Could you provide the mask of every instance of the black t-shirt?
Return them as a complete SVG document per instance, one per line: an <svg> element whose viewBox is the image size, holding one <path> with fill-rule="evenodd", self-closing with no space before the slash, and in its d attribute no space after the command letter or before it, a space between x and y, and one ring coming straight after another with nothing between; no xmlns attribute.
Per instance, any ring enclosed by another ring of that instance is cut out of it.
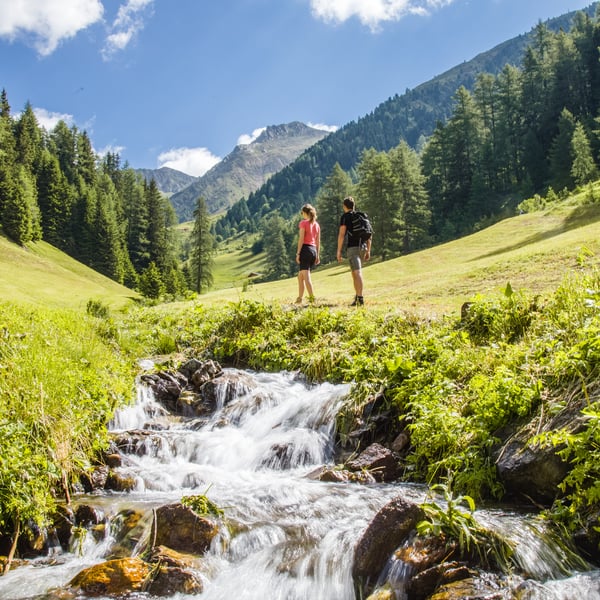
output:
<svg viewBox="0 0 600 600"><path fill-rule="evenodd" d="M351 212L349 211L342 214L340 221L340 226L346 226L347 242L347 247L356 247L360 246L360 238L352 236L350 232L352 231L352 219Z"/></svg>

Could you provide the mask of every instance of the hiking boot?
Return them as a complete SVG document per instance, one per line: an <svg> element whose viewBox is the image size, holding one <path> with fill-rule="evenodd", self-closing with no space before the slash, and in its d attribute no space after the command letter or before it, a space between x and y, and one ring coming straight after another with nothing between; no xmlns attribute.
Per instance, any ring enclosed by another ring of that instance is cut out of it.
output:
<svg viewBox="0 0 600 600"><path fill-rule="evenodd" d="M354 300L351 304L350 306L362 306L364 305L364 301L363 296L359 296L357 295Z"/></svg>
<svg viewBox="0 0 600 600"><path fill-rule="evenodd" d="M297 304L302 304L303 300L302 297L297 297L296 301L294 302Z"/></svg>
<svg viewBox="0 0 600 600"><path fill-rule="evenodd" d="M308 301L310 304L314 304L315 300L315 299L314 295L309 295L308 297Z"/></svg>

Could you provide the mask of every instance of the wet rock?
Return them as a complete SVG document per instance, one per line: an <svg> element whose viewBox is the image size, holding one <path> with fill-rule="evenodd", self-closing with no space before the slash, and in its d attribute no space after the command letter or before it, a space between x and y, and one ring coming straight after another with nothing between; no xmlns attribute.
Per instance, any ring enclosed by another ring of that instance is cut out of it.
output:
<svg viewBox="0 0 600 600"><path fill-rule="evenodd" d="M353 575L360 585L374 581L377 577L394 551L407 539L418 521L424 519L424 513L418 505L403 498L399 497L386 504L375 516L359 540L355 548L354 554Z"/></svg>
<svg viewBox="0 0 600 600"><path fill-rule="evenodd" d="M407 584L407 595L413 600L425 600L439 588L450 583L463 580L472 577L474 573L467 566L454 562L449 563L443 563L435 565L413 576Z"/></svg>
<svg viewBox="0 0 600 600"><path fill-rule="evenodd" d="M151 566L138 558L121 558L107 561L85 569L79 573L69 582L69 586L77 589L89 596L121 595L143 590L144 584L151 571Z"/></svg>
<svg viewBox="0 0 600 600"><path fill-rule="evenodd" d="M135 477L126 475L114 471L110 471L107 480L105 489L120 492L129 492L134 490L137 485L137 481Z"/></svg>
<svg viewBox="0 0 600 600"><path fill-rule="evenodd" d="M73 510L70 506L60 505L52 517L52 526L60 545L64 551L68 549L73 528L76 522L75 518L75 514Z"/></svg>
<svg viewBox="0 0 600 600"><path fill-rule="evenodd" d="M210 360L203 363L194 371L189 379L194 386L198 390L207 382L222 374L222 366L211 360Z"/></svg>
<svg viewBox="0 0 600 600"><path fill-rule="evenodd" d="M149 519L149 516L138 510L126 509L119 512L112 521L111 527L115 542L110 549L110 558L122 558L131 555L132 551L137 547L140 541L146 533Z"/></svg>
<svg viewBox="0 0 600 600"><path fill-rule="evenodd" d="M218 532L219 528L217 523L211 519L197 516L190 508L178 503L158 507L155 512L155 544L166 546L177 551L194 554L202 554L209 548L212 541Z"/></svg>
<svg viewBox="0 0 600 600"><path fill-rule="evenodd" d="M392 451L378 443L374 443L367 447L357 458L346 463L346 467L352 471L369 471L377 481L391 481L397 478L399 473L399 469L397 461Z"/></svg>
<svg viewBox="0 0 600 600"><path fill-rule="evenodd" d="M205 383L201 386L200 391L205 401L208 402L212 409L221 408L242 395L256 389L258 385L256 381L250 374L243 371L235 370L223 371L221 375Z"/></svg>
<svg viewBox="0 0 600 600"><path fill-rule="evenodd" d="M82 504L77 507L75 511L75 519L77 524L84 527L101 523L104 519L104 513L99 508L86 504Z"/></svg>
<svg viewBox="0 0 600 600"><path fill-rule="evenodd" d="M80 480L86 492L90 493L96 490L104 489L109 471L109 467L105 465L101 465L93 468L89 471L81 475Z"/></svg>
<svg viewBox="0 0 600 600"><path fill-rule="evenodd" d="M313 480L328 482L349 482L350 471L335 467L322 466L306 475L306 478Z"/></svg>
<svg viewBox="0 0 600 600"><path fill-rule="evenodd" d="M174 567L162 565L153 571L152 577L145 587L145 591L150 594L156 596L172 596L176 594L184 594L188 595L199 594L203 593L203 583L200 577L192 571L178 567Z"/></svg>
<svg viewBox="0 0 600 600"><path fill-rule="evenodd" d="M537 431L532 424L515 432L505 432L497 437L509 440L495 450L495 456L499 479L504 486L507 498L527 499L546 506L550 506L559 494L558 486L569 472L569 464L557 454L562 448L549 445L532 444L531 440ZM572 433L577 433L585 425L580 413L580 407L576 406L570 408L548 422L540 431L550 431L563 428Z"/></svg>
<svg viewBox="0 0 600 600"><path fill-rule="evenodd" d="M368 596L367 600L396 600L396 595L394 591L389 587L377 588L373 593Z"/></svg>
<svg viewBox="0 0 600 600"><path fill-rule="evenodd" d="M403 431L398 434L390 446L391 450L395 453L400 453L409 446L410 442L410 438L407 432Z"/></svg>
<svg viewBox="0 0 600 600"><path fill-rule="evenodd" d="M513 597L505 590L501 589L497 586L477 578L468 578L442 585L436 592L429 596L427 600L506 600Z"/></svg>

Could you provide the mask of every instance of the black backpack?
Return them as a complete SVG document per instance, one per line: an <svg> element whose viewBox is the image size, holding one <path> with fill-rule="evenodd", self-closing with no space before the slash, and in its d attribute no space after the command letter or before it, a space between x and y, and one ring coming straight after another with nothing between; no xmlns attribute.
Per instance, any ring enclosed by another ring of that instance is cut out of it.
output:
<svg viewBox="0 0 600 600"><path fill-rule="evenodd" d="M369 220L367 213L360 211L350 211L351 219L351 227L348 233L354 238L358 238L364 243L372 237L372 226Z"/></svg>

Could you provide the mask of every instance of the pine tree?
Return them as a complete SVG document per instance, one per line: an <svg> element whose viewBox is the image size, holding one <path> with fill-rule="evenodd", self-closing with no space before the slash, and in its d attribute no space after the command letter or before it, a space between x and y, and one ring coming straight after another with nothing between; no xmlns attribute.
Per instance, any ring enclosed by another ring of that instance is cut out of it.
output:
<svg viewBox="0 0 600 600"><path fill-rule="evenodd" d="M550 151L550 172L553 173L549 183L555 191L560 191L564 189L572 189L574 182L571 173L573 162L573 152L572 141L576 123L572 114L569 110L565 109L561 113L558 125L558 132L552 143Z"/></svg>
<svg viewBox="0 0 600 600"><path fill-rule="evenodd" d="M400 244L398 228L400 207L394 194L394 177L389 157L386 152L377 152L373 148L363 152L357 171L359 175L359 180L357 186L358 204L357 209L366 211L369 215L373 228L373 237L372 254L376 253L385 260L398 253Z"/></svg>
<svg viewBox="0 0 600 600"><path fill-rule="evenodd" d="M429 240L428 234L431 221L431 214L428 197L425 188L425 180L421 170L419 158L415 152L403 141L395 148L390 151L389 155L394 177L394 196L400 208L399 215L399 231L402 245L401 249L403 253L408 253L426 246Z"/></svg>
<svg viewBox="0 0 600 600"><path fill-rule="evenodd" d="M213 274L212 270L214 261L215 240L211 232L211 225L205 199L199 196L194 213L194 227L192 233L191 240L190 273L194 290L200 294L210 288L213 282Z"/></svg>
<svg viewBox="0 0 600 600"><path fill-rule="evenodd" d="M352 194L352 182L348 174L336 162L331 173L322 186L317 196L316 203L319 224L321 228L321 241L320 258L322 265L336 260L337 248L337 240L343 199Z"/></svg>
<svg viewBox="0 0 600 600"><path fill-rule="evenodd" d="M15 141L17 161L32 174L39 164L39 159L42 148L42 133L30 103L28 101L23 112L17 121L15 127Z"/></svg>
<svg viewBox="0 0 600 600"><path fill-rule="evenodd" d="M274 280L286 277L290 275L290 261L289 254L284 235L285 221L276 211L266 220L263 226L263 242L266 255L266 275L268 280Z"/></svg>
<svg viewBox="0 0 600 600"><path fill-rule="evenodd" d="M73 197L72 191L60 168L57 158L47 151L43 151L41 157L41 166L37 181L38 202L40 206L43 235L43 239L49 243L64 251L69 251L72 247L71 230L70 225L71 221Z"/></svg>
<svg viewBox="0 0 600 600"><path fill-rule="evenodd" d="M571 171L571 175L574 181L578 185L582 185L591 181L598 177L598 171L593 159L591 146L582 123L577 123L574 130L571 142L573 161Z"/></svg>

